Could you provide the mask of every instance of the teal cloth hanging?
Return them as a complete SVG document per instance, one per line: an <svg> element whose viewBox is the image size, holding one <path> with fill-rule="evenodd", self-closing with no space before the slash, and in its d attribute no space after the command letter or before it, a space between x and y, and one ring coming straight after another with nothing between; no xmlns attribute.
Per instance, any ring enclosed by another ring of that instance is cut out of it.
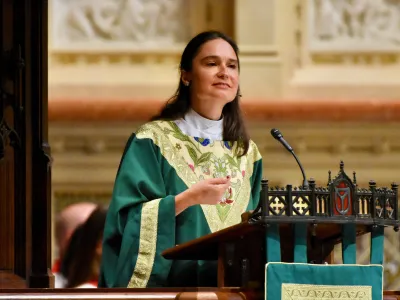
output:
<svg viewBox="0 0 400 300"><path fill-rule="evenodd" d="M356 264L356 224L352 223L350 224L346 224L342 225L342 249L343 263L346 264Z"/></svg>
<svg viewBox="0 0 400 300"><path fill-rule="evenodd" d="M294 262L297 263L306 263L308 262L307 255L307 250L308 224L306 223L297 223L299 224L294 224Z"/></svg>
<svg viewBox="0 0 400 300"><path fill-rule="evenodd" d="M280 262L281 260L281 246L280 239L279 224L268 224L266 231L266 261L269 262Z"/></svg>

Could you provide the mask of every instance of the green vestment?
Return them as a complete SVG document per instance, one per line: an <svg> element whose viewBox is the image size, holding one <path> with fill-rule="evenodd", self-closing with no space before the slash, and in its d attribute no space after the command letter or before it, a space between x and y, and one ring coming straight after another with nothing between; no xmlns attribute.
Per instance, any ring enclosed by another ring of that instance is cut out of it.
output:
<svg viewBox="0 0 400 300"><path fill-rule="evenodd" d="M185 135L173 121L154 121L144 125L128 140L118 171L104 231L101 269L98 287L156 287L191 286L217 286L217 269L215 261L172 261L164 259L161 254L164 250L241 222L241 213L255 208L258 204L262 174L262 163L260 154L255 144L251 141L248 153L241 157L236 156L237 143L197 138ZM215 205L194 205L175 217L175 196L202 179L231 175L232 194L225 194L226 202Z"/></svg>

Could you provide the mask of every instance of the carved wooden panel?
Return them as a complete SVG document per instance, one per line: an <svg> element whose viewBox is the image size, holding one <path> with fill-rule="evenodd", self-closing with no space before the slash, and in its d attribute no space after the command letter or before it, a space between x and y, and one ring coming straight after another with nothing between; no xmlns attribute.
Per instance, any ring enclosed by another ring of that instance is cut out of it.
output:
<svg viewBox="0 0 400 300"><path fill-rule="evenodd" d="M14 188L14 174L15 150L10 144L6 127L11 128L10 123L12 124L13 117L13 113L12 109L8 109L1 115L2 121L0 124L0 156L2 157L0 163L0 199L3 199L0 203L0 243L1 247L0 256L0 269L10 270L14 270L14 236L10 233L14 232L14 205L15 201ZM1 103L4 109L4 103Z"/></svg>
<svg viewBox="0 0 400 300"><path fill-rule="evenodd" d="M1 247L0 254L0 269L13 272L15 268L14 257L14 217L16 198L14 183L16 178L19 176L19 171L15 170L15 163L22 158L20 154L16 149L20 144L20 134L16 129L16 122L19 116L18 105L21 99L17 92L19 87L19 70L16 64L16 60L18 53L15 47L15 36L12 34L14 29L13 19L14 7L6 2L1 2L0 7L3 16L7 16L0 25L2 32L6 32L2 37L0 41L0 68L1 72L0 95L0 243ZM6 27L10 31L5 31Z"/></svg>
<svg viewBox="0 0 400 300"><path fill-rule="evenodd" d="M49 277L51 224L50 215L50 157L47 139L47 14L48 4L46 0L32 1L28 0L0 1L0 15L2 16L0 26L0 106L0 268L3 272L0 281L1 288L7 287L8 278L12 278L12 287L19 280L22 285L45 288L51 286L51 275Z"/></svg>

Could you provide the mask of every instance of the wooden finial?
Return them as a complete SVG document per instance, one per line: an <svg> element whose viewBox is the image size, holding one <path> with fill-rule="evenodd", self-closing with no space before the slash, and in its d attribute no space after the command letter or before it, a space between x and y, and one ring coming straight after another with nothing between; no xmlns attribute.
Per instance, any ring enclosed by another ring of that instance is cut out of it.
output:
<svg viewBox="0 0 400 300"><path fill-rule="evenodd" d="M369 187L372 188L376 188L376 182L374 180L370 180L369 183Z"/></svg>
<svg viewBox="0 0 400 300"><path fill-rule="evenodd" d="M331 175L331 170L329 170L328 173L328 185L332 182Z"/></svg>

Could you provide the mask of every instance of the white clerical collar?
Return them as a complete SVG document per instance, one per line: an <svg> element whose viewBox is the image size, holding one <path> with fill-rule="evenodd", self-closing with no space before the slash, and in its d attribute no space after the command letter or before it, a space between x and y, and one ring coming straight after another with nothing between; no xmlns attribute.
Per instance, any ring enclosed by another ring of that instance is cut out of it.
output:
<svg viewBox="0 0 400 300"><path fill-rule="evenodd" d="M223 124L223 117L219 120L211 120L206 118L202 116L192 109L190 109L186 114L184 117L185 121L190 125L191 125L200 130L207 130L218 131L222 130Z"/></svg>
<svg viewBox="0 0 400 300"><path fill-rule="evenodd" d="M185 134L196 137L203 138L208 138L214 140L223 140L223 117L219 120L211 120L203 117L196 112L192 108L185 114L184 119L179 120L178 119L176 123Z"/></svg>

